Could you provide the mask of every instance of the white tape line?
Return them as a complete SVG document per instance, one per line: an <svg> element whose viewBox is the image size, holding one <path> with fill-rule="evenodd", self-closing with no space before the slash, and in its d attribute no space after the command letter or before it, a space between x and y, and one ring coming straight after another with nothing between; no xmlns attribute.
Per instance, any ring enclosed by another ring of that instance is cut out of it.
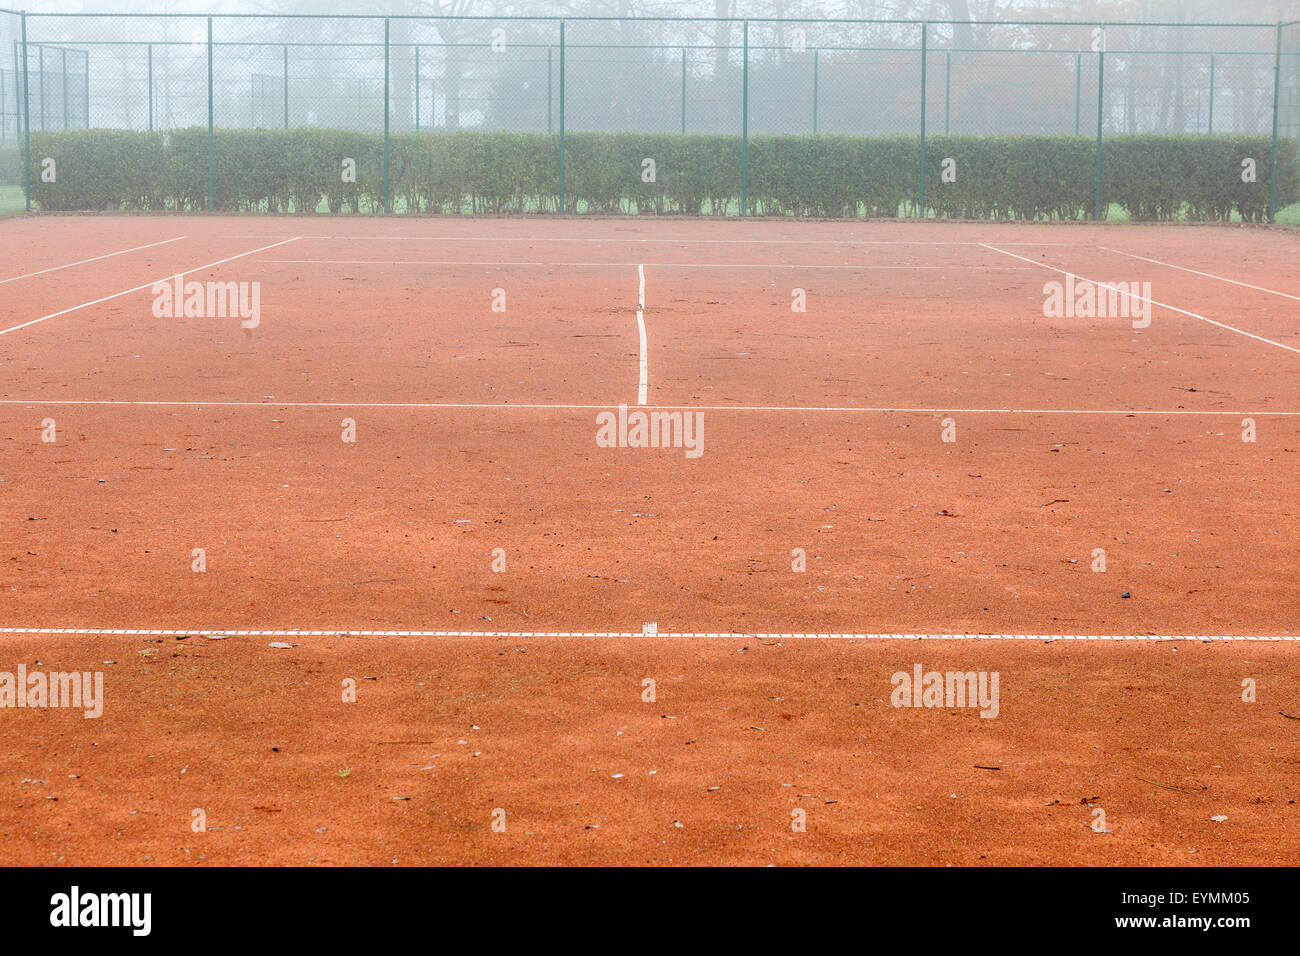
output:
<svg viewBox="0 0 1300 956"><path fill-rule="evenodd" d="M121 255L175 242L188 237L179 236L174 238L131 248L45 269L35 272L0 280L0 285L57 271Z"/></svg>
<svg viewBox="0 0 1300 956"><path fill-rule="evenodd" d="M985 248L1041 267L1075 279L1090 283L1099 287L1118 292L1125 295L1207 323L1258 341L1295 353L1300 354L1300 348L1284 344L1226 324L1199 314L1157 301L1109 284L1085 278L1079 275L987 244L981 243Z"/></svg>
<svg viewBox="0 0 1300 956"><path fill-rule="evenodd" d="M953 270L994 271L1030 271L1024 266L977 264L952 264L944 265L894 264L887 265L828 263L792 263L788 262L754 263L726 262L714 263L657 262L645 264L664 269L703 269L717 271L732 269L797 269L802 271L831 270L864 271L897 270L905 271L926 270L949 271ZM482 267L497 268L514 267L561 268L626 268L638 263L615 261L547 261L461 260L309 259L263 258L256 261L274 264L329 265Z"/></svg>
<svg viewBox="0 0 1300 956"><path fill-rule="evenodd" d="M142 285L34 319L16 326L0 330L0 335L9 333L58 317L137 292L188 274L210 268L295 241L296 236L273 244L255 249L153 280Z"/></svg>
<svg viewBox="0 0 1300 956"><path fill-rule="evenodd" d="M644 268L643 264L638 264L639 290L637 317L639 340L639 367L638 404L644 406L647 402L648 370L647 341L643 312L645 307L645 281Z"/></svg>
<svg viewBox="0 0 1300 956"><path fill-rule="evenodd" d="M1069 416L1300 417L1300 410L1254 410L1120 409L996 408L724 405L664 405L646 406L647 410L680 411L871 414L1065 415ZM304 401L247 401L213 400L25 399L0 399L0 405L43 406L72 406L294 408L385 408L399 409L600 411L609 409L611 404L567 403L480 403L424 402Z"/></svg>
<svg viewBox="0 0 1300 956"><path fill-rule="evenodd" d="M1143 261L1190 273L1196 275L1275 295L1296 301L1300 301L1300 296L1294 295L1263 287L1177 265L1160 260L1138 255L1109 247L1099 246L1097 248Z"/></svg>
<svg viewBox="0 0 1300 956"><path fill-rule="evenodd" d="M304 637L332 636L345 637L551 638L646 638L644 631L486 631L298 629L190 629L42 628L0 627L0 634L99 636L163 636L176 635L199 636L218 635L229 636ZM673 632L659 631L655 637L699 639L882 640L1021 641L1248 642L1300 642L1299 635L1081 635L1059 634L975 634L814 632Z"/></svg>

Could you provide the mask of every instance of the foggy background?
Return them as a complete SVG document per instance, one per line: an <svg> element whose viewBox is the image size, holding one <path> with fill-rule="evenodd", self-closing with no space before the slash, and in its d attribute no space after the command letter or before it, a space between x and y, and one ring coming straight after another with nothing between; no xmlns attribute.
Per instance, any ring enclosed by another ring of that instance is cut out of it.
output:
<svg viewBox="0 0 1300 956"><path fill-rule="evenodd" d="M1047 2L1012 0L548 0L401 0L363 5L326 0L31 0L28 13L368 14L375 19L221 19L214 21L213 98L215 125L224 128L325 128L382 131L385 112L384 16L781 17L790 23L749 25L749 132L876 134L917 132L922 117L920 28L917 24L819 25L803 21L834 17L972 21L929 26L924 100L927 133L977 134L1095 134L1099 78L1105 90L1100 111L1105 133L1270 133L1276 20L1298 17L1296 0L1138 0ZM33 131L96 128L162 130L208 124L207 20L200 18L47 18L28 17L28 75ZM564 84L566 130L740 133L744 60L741 23L600 22L574 20L566 24ZM388 116L393 131L453 130L555 132L559 127L560 39L557 22L394 20L389 37ZM17 16L0 15L0 145L17 142L22 75ZM1012 20L1256 22L1257 28L1156 26L1109 29L1101 77L1091 26L1011 25ZM1285 31L1281 131L1296 135L1300 27ZM504 29L505 51L491 49L495 27Z"/></svg>

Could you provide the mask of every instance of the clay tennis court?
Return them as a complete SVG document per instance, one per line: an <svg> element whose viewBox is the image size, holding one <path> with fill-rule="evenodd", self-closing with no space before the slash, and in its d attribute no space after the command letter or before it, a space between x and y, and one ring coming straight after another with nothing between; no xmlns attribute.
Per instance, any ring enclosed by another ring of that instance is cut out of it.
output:
<svg viewBox="0 0 1300 956"><path fill-rule="evenodd" d="M104 716L48 708L4 711L0 831L9 863L1288 863L1300 853L1295 489L1300 478L1300 267L1295 234L1272 229L852 222L39 217L0 223L0 627L5 669L104 671ZM998 672L1000 712L891 706L891 674L924 670ZM1150 282L1148 326L1124 317L1045 317L1043 283ZM623 407L699 416L698 448L601 447L597 416ZM261 315L156 317L154 282L258 283Z"/></svg>

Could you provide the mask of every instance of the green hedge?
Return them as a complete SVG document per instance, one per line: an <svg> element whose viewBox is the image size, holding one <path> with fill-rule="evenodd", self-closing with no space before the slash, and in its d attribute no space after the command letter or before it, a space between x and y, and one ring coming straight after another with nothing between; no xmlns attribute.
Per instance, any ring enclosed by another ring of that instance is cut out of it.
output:
<svg viewBox="0 0 1300 956"><path fill-rule="evenodd" d="M567 212L716 215L739 212L741 197L741 140L733 135L567 133L565 140ZM1034 220L1091 218L1095 200L1095 142L1083 136L934 136L926 139L926 213L943 217ZM161 133L101 130L31 134L33 203L42 210L204 210L208 203L208 135L205 127ZM213 138L215 206L220 212L381 212L383 207L383 139L378 133L298 129L294 130L219 130ZM748 197L751 212L762 215L840 217L918 215L919 137L820 135L750 137ZM395 212L519 214L559 210L559 141L557 135L514 133L398 133L390 139L390 184ZM1271 140L1267 137L1113 136L1103 146L1103 204L1119 204L1135 220L1267 218ZM1280 140L1278 208L1300 199L1296 142ZM48 156L57 162L57 182L41 182L41 160ZM1257 183L1241 182L1242 158L1256 159ZM356 161L356 182L343 183L340 167L345 156ZM642 182L642 161L655 159L655 182ZM955 183L942 179L945 159L955 162Z"/></svg>

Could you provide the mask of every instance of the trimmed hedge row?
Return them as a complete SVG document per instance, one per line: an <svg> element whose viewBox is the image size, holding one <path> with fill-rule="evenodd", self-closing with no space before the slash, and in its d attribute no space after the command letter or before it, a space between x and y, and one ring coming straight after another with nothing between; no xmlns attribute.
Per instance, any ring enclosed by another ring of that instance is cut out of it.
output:
<svg viewBox="0 0 1300 956"><path fill-rule="evenodd" d="M16 146L0 146L0 188L17 186L21 188L23 180L23 152L21 148Z"/></svg>
<svg viewBox="0 0 1300 956"><path fill-rule="evenodd" d="M741 196L741 140L733 135L568 133L565 142L567 212L716 215L739 212ZM164 132L101 130L32 133L32 193L35 206L45 210L206 210L208 189L208 135L205 127ZM381 212L383 207L383 139L378 133L299 129L295 130L218 130L213 138L215 207L222 212ZM1095 143L1087 138L1058 136L927 137L926 213L943 217L1013 219L1088 219L1095 203ZM751 136L748 195L751 213L767 215L839 217L918 215L919 136ZM1103 143L1103 204L1118 203L1135 220L1191 219L1260 221L1268 215L1270 139L1266 137L1141 135L1110 138ZM394 211L414 213L552 213L559 210L559 141L556 135L513 133L398 133L390 139L390 185ZM1279 142L1278 207L1300 198L1296 141ZM56 182L42 182L41 163L46 156L56 159ZM1241 181L1244 158L1256 161L1256 183ZM343 181L343 158L355 160L355 182ZM643 182L643 160L655 159L654 182Z"/></svg>

